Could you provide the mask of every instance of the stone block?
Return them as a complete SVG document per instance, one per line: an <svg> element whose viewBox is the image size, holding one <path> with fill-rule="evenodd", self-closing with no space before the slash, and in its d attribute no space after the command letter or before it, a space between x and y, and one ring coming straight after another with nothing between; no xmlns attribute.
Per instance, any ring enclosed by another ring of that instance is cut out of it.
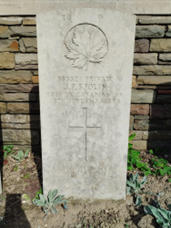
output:
<svg viewBox="0 0 171 228"><path fill-rule="evenodd" d="M137 25L136 28L136 38L146 38L163 37L165 33L165 26L153 25L149 25L141 26Z"/></svg>
<svg viewBox="0 0 171 228"><path fill-rule="evenodd" d="M171 25L169 25L168 28L166 35L166 37L171 37Z"/></svg>
<svg viewBox="0 0 171 228"><path fill-rule="evenodd" d="M32 93L31 94L27 93L6 93L3 95L4 101L17 101L15 102L20 101L29 101L31 102L36 101L36 94Z"/></svg>
<svg viewBox="0 0 171 228"><path fill-rule="evenodd" d="M2 129L0 140L3 140L3 143L6 144L15 144L22 145L27 144L38 145L40 140L39 136L39 132L35 130L29 131L31 130L22 130L6 129Z"/></svg>
<svg viewBox="0 0 171 228"><path fill-rule="evenodd" d="M20 51L25 53L26 52L32 52L37 53L37 39L35 38L23 38L21 39L20 39L19 43L20 47Z"/></svg>
<svg viewBox="0 0 171 228"><path fill-rule="evenodd" d="M161 131L157 130L155 131L149 131L148 134L148 139L151 140L170 140L171 138L171 131Z"/></svg>
<svg viewBox="0 0 171 228"><path fill-rule="evenodd" d="M0 89L1 93L6 93L11 92L15 93L18 92L29 93L27 92L32 93L37 93L39 92L39 88L38 85L34 84L35 85L31 84L19 84L15 85L7 84L0 84Z"/></svg>
<svg viewBox="0 0 171 228"><path fill-rule="evenodd" d="M134 131L129 131L129 136L133 134L136 134L133 140L133 141L136 140L142 140L143 138L143 131L138 131L132 130Z"/></svg>
<svg viewBox="0 0 171 228"><path fill-rule="evenodd" d="M148 130L149 129L149 125L150 121L147 119L143 120L135 120L134 127L135 130Z"/></svg>
<svg viewBox="0 0 171 228"><path fill-rule="evenodd" d="M34 76L38 76L39 74L38 75L38 70L36 70L32 71L32 72Z"/></svg>
<svg viewBox="0 0 171 228"><path fill-rule="evenodd" d="M135 40L135 45L134 52L136 53L140 53L138 52L142 53L145 53L149 51L149 40L147 39L137 39L139 40Z"/></svg>
<svg viewBox="0 0 171 228"><path fill-rule="evenodd" d="M171 73L171 68L170 66L156 65L149 65L145 66L134 66L133 71L135 76L136 75L170 75Z"/></svg>
<svg viewBox="0 0 171 228"><path fill-rule="evenodd" d="M137 83L139 84L143 84L160 85L160 84L167 85L171 85L171 77L169 76L138 76L137 79Z"/></svg>
<svg viewBox="0 0 171 228"><path fill-rule="evenodd" d="M7 104L3 102L0 102L0 114L8 113L7 112Z"/></svg>
<svg viewBox="0 0 171 228"><path fill-rule="evenodd" d="M132 145L133 143L133 148L137 150L146 150L147 148L147 141L139 140L134 140L136 141L131 141Z"/></svg>
<svg viewBox="0 0 171 228"><path fill-rule="evenodd" d="M38 63L37 54L26 54L16 53L15 56L15 63L18 65L35 65L35 64L37 65Z"/></svg>
<svg viewBox="0 0 171 228"><path fill-rule="evenodd" d="M134 116L130 116L129 129L132 130L133 130L134 120Z"/></svg>
<svg viewBox="0 0 171 228"><path fill-rule="evenodd" d="M159 54L159 60L163 61L164 62L171 62L171 53L166 53L164 54Z"/></svg>
<svg viewBox="0 0 171 228"><path fill-rule="evenodd" d="M8 27L9 26L0 26L0 38L9 38L11 34L11 32Z"/></svg>
<svg viewBox="0 0 171 228"><path fill-rule="evenodd" d="M7 109L8 113L13 113L11 114L18 113L24 114L33 113L37 113L38 115L39 111L39 103L13 103L9 102L8 104L7 102Z"/></svg>
<svg viewBox="0 0 171 228"><path fill-rule="evenodd" d="M36 25L36 18L34 17L29 17L31 18L27 17L29 18L24 18L23 21L23 25Z"/></svg>
<svg viewBox="0 0 171 228"><path fill-rule="evenodd" d="M36 26L10 26L10 30L12 31L14 37L15 36L25 36L36 37Z"/></svg>
<svg viewBox="0 0 171 228"><path fill-rule="evenodd" d="M170 16L166 16L167 15L163 16L138 16L139 25L140 24L171 24L171 18Z"/></svg>
<svg viewBox="0 0 171 228"><path fill-rule="evenodd" d="M136 80L136 76L133 76L132 79L132 88L136 88L137 84Z"/></svg>
<svg viewBox="0 0 171 228"><path fill-rule="evenodd" d="M171 103L171 94L166 94L164 95L157 95L156 102L157 103L163 103L168 104L166 103Z"/></svg>
<svg viewBox="0 0 171 228"><path fill-rule="evenodd" d="M166 39L167 38L163 39L151 39L150 47L150 51L153 52L171 52L171 39Z"/></svg>
<svg viewBox="0 0 171 228"><path fill-rule="evenodd" d="M137 104L139 105L133 104L131 104L131 115L148 115L149 113L149 105L145 104L146 105Z"/></svg>
<svg viewBox="0 0 171 228"><path fill-rule="evenodd" d="M139 104L143 103L147 104L150 103L154 103L155 101L156 96L156 92L153 90L137 90L133 89L132 92L131 98L131 102L132 104L137 103L141 103Z"/></svg>
<svg viewBox="0 0 171 228"><path fill-rule="evenodd" d="M158 90L157 93L160 94L171 94L171 90Z"/></svg>
<svg viewBox="0 0 171 228"><path fill-rule="evenodd" d="M31 70L38 69L38 65L16 65L15 68L15 70Z"/></svg>
<svg viewBox="0 0 171 228"><path fill-rule="evenodd" d="M18 50L18 42L16 40L12 40L0 39L0 52L17 52Z"/></svg>
<svg viewBox="0 0 171 228"><path fill-rule="evenodd" d="M0 17L0 25L21 25L22 23L23 18L21 17Z"/></svg>
<svg viewBox="0 0 171 228"><path fill-rule="evenodd" d="M29 117L29 115L20 115L22 114L15 115L8 114L4 115L1 115L1 122L4 123L12 123L19 124L19 123L21 124L28 123Z"/></svg>
<svg viewBox="0 0 171 228"><path fill-rule="evenodd" d="M154 104L150 106L150 118L153 119L170 119L171 117L171 105L167 104L168 105L160 105Z"/></svg>
<svg viewBox="0 0 171 228"><path fill-rule="evenodd" d="M11 70L7 70L5 71L0 71L0 83L31 83L32 81L32 75L30 71L19 71Z"/></svg>
<svg viewBox="0 0 171 228"><path fill-rule="evenodd" d="M10 69L14 68L15 64L14 54L12 53L1 53L0 56L0 69Z"/></svg>
<svg viewBox="0 0 171 228"><path fill-rule="evenodd" d="M145 53L140 54L142 53L135 53L134 56L134 64L137 65L146 65L157 64L158 59L157 61L158 54L156 53L151 53L145 54L147 53L143 54Z"/></svg>
<svg viewBox="0 0 171 228"><path fill-rule="evenodd" d="M39 77L37 76L32 76L32 82L37 84L38 82L39 84Z"/></svg>
<svg viewBox="0 0 171 228"><path fill-rule="evenodd" d="M149 116L147 115L135 115L134 118L139 120L142 119L149 119Z"/></svg>

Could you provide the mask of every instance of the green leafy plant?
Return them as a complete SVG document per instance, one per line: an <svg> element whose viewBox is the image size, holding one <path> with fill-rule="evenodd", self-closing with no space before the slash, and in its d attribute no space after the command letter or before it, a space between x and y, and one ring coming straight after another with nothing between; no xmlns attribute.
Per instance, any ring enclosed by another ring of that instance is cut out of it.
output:
<svg viewBox="0 0 171 228"><path fill-rule="evenodd" d="M24 176L24 180L27 180L25 179L30 178L30 176L31 175L27 174Z"/></svg>
<svg viewBox="0 0 171 228"><path fill-rule="evenodd" d="M171 228L171 211L166 210L161 208L160 203L159 205L158 201L156 207L149 205L144 207L144 212L147 214L153 215L156 219L156 222L163 228ZM171 208L171 205L169 205L169 208Z"/></svg>
<svg viewBox="0 0 171 228"><path fill-rule="evenodd" d="M58 191L56 190L52 191L51 189L48 193L47 197L46 198L43 194L39 194L39 199L33 199L33 203L37 206L38 206L42 207L45 214L44 220L50 211L51 212L54 214L57 214L57 209L54 207L57 205L64 203L68 202L67 201L67 200L62 198L64 198L64 195L61 195L57 196Z"/></svg>
<svg viewBox="0 0 171 228"><path fill-rule="evenodd" d="M14 154L10 155L16 160L19 162L23 161L23 158L24 160L27 156L28 157L30 150L29 148L25 153L21 150L19 151L18 151L17 155L12 155Z"/></svg>
<svg viewBox="0 0 171 228"><path fill-rule="evenodd" d="M144 187L143 186L147 181L147 176L144 176L142 180L141 181L140 183L138 180L139 175L138 173L134 174L136 175L130 174L128 179L127 182L127 194L135 194L136 198L136 202L135 203L137 207L141 206L142 202L141 198L139 194L146 193L150 193L148 192L144 192L140 190Z"/></svg>
<svg viewBox="0 0 171 228"><path fill-rule="evenodd" d="M171 174L171 167L168 166L168 161L162 158L163 159L158 159L157 155L156 157L152 159L153 168L155 168L154 174L157 175L162 175L160 176L169 175Z"/></svg>
<svg viewBox="0 0 171 228"><path fill-rule="evenodd" d="M42 188L41 186L40 190L35 193L35 195L34 199L40 200L39 199L39 194L42 194L43 193Z"/></svg>
<svg viewBox="0 0 171 228"><path fill-rule="evenodd" d="M140 157L140 151L136 150L133 149L133 146L130 142L128 145L128 168L126 168L130 171L134 170L134 168L137 168L141 170L142 172L143 170L144 175L149 176L147 175L152 174L152 172L150 168L149 168L147 163L144 163L140 160L142 160ZM136 134L131 134L133 135L129 136L129 142L134 139L134 138Z"/></svg>
<svg viewBox="0 0 171 228"><path fill-rule="evenodd" d="M6 160L9 154L10 155L13 151L12 152L13 145L5 145L4 147L3 145L4 157Z"/></svg>
<svg viewBox="0 0 171 228"><path fill-rule="evenodd" d="M18 166L15 166L14 169L14 171L18 171Z"/></svg>

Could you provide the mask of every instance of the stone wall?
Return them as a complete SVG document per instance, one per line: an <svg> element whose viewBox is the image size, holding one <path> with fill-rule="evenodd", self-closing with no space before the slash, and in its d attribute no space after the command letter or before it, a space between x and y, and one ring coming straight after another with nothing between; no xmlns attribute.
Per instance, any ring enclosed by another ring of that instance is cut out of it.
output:
<svg viewBox="0 0 171 228"><path fill-rule="evenodd" d="M4 144L13 144L15 149L26 149L32 147L32 151L36 153L40 152L40 127L39 104L38 77L37 45L36 34L36 22L34 17L14 16L16 17L0 17L0 111L1 115L0 122L0 142ZM137 21L135 46L134 67L132 90L132 95L130 123L130 134L137 133L134 142L133 140L134 147L141 150L155 148L169 148L171 145L171 52L171 16L138 16Z"/></svg>

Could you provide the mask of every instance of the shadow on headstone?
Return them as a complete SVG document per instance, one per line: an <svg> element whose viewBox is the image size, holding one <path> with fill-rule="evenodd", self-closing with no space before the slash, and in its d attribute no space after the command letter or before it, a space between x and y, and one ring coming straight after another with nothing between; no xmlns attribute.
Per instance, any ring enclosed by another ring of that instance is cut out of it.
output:
<svg viewBox="0 0 171 228"><path fill-rule="evenodd" d="M22 208L21 202L22 198L21 199L21 194L7 194L6 201L5 212L3 220L5 225L3 226L5 227L22 228L31 228L31 227Z"/></svg>
<svg viewBox="0 0 171 228"><path fill-rule="evenodd" d="M42 173L41 166L42 168L41 149L41 138L40 119L40 114L39 95L39 86L35 85L30 92L30 97L29 101L30 109L30 121L31 139L31 150L34 156L34 160L36 165L37 165L37 172L39 177L39 181L42 188ZM36 94L37 100L36 98L36 102L33 102L31 96L32 98L32 94Z"/></svg>

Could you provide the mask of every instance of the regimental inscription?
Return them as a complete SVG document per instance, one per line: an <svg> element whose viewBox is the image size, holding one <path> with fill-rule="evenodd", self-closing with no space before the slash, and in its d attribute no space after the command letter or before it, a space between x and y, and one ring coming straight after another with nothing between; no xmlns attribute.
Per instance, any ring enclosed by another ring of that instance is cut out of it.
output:
<svg viewBox="0 0 171 228"><path fill-rule="evenodd" d="M98 129L102 127L100 126L88 126L87 121L87 108L84 108L82 109L84 113L84 119L83 126L73 126L69 125L69 128L74 128L72 129L78 128L76 129L81 128L84 130L85 140L85 159L87 162L87 130L90 129Z"/></svg>
<svg viewBox="0 0 171 228"><path fill-rule="evenodd" d="M99 64L102 62L107 54L108 50L108 42L106 36L102 30L96 26L91 24L85 23L86 24L81 24L77 25L70 30L67 34L65 38L64 43L66 47L68 53L64 56L68 59L71 60L71 63L73 67L80 69L88 70L89 64L95 64L93 65Z"/></svg>

